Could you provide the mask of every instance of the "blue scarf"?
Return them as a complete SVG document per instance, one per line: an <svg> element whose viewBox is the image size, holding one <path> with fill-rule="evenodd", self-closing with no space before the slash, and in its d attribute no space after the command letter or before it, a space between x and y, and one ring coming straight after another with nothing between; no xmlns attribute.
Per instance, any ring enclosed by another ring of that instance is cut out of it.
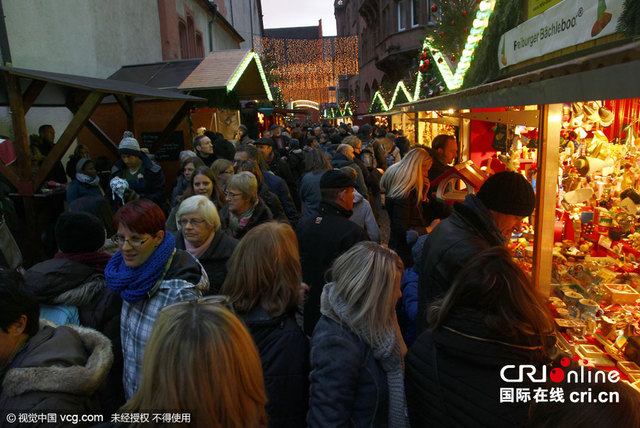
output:
<svg viewBox="0 0 640 428"><path fill-rule="evenodd" d="M135 268L126 267L120 250L111 259L107 265L104 272L108 288L113 291L119 293L124 300L130 303L135 303L147 297L148 293L161 277L165 271L165 267L175 249L175 237L170 233L165 231L165 237L160 245L151 255L149 259L140 266Z"/></svg>

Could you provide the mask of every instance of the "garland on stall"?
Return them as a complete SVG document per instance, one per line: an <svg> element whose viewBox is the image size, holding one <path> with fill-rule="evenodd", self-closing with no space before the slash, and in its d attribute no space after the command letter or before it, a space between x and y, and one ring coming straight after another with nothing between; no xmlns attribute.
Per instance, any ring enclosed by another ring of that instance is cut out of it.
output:
<svg viewBox="0 0 640 428"><path fill-rule="evenodd" d="M630 37L640 35L640 1L636 0L625 0L624 8L616 30Z"/></svg>
<svg viewBox="0 0 640 428"><path fill-rule="evenodd" d="M489 24L485 31L484 35L476 48L473 60L470 67L465 76L462 88L467 88L477 86L487 82L495 80L499 77L500 73L498 62L498 47L501 36L508 31L514 28L522 22L522 12L520 0L499 0L496 4L494 11L489 20Z"/></svg>
<svg viewBox="0 0 640 428"><path fill-rule="evenodd" d="M480 0L432 0L431 12L435 18L436 24L431 34L432 42L432 46L451 58L453 58L454 63L457 55L458 58L467 40L474 19L477 6Z"/></svg>

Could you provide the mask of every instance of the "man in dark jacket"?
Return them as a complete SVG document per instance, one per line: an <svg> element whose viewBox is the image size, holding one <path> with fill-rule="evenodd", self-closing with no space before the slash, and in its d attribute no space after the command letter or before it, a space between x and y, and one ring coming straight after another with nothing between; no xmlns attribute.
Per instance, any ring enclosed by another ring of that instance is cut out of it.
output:
<svg viewBox="0 0 640 428"><path fill-rule="evenodd" d="M355 170L357 175L356 182L356 190L366 198L368 195L368 190L365 183L363 173L357 163L355 163L355 158L354 149L351 145L342 143L338 147L336 153L331 161L333 168L339 169L343 167L349 167Z"/></svg>
<svg viewBox="0 0 640 428"><path fill-rule="evenodd" d="M60 409L67 413L95 413L101 410L95 396L97 390L104 384L113 360L110 340L103 335L91 329L68 325L57 327L44 321L39 324L39 305L36 298L20 290L20 280L16 275L0 271L0 385L0 418L4 427L5 421L13 425L11 413L27 412L44 414L48 411Z"/></svg>
<svg viewBox="0 0 640 428"><path fill-rule="evenodd" d="M287 162L280 157L286 155L286 149L279 152L275 149L275 142L270 138L260 138L256 140L254 144L258 150L262 155L269 170L281 178L285 181L296 206L300 206L299 201L296 201L298 192L296 181L291 171Z"/></svg>
<svg viewBox="0 0 640 428"><path fill-rule="evenodd" d="M426 310L433 301L444 296L453 282L455 276L472 256L489 247L505 245L509 240L513 232L519 230L523 218L531 214L535 206L535 195L532 187L522 175L512 171L504 171L494 175L487 180L476 195L468 195L463 203L455 203L453 214L438 224L431 234L424 246L419 278L417 326L419 334L426 329Z"/></svg>
<svg viewBox="0 0 640 428"><path fill-rule="evenodd" d="M322 194L318 215L305 217L300 222L296 230L299 246L303 277L303 281L311 287L304 306L304 330L307 335L311 335L316 324L320 317L320 298L323 287L326 282L325 275L334 260L358 242L369 239L367 233L359 226L348 220L352 213L354 196L353 192L355 185L351 178L341 171L333 169L324 173L320 181L320 186Z"/></svg>
<svg viewBox="0 0 640 428"><path fill-rule="evenodd" d="M212 140L208 135L202 135L195 138L193 144L194 151L207 167L210 167L217 158L217 157L214 153L214 148Z"/></svg>
<svg viewBox="0 0 640 428"><path fill-rule="evenodd" d="M449 169L452 162L456 159L458 152L457 140L452 136L444 134L440 134L433 139L431 146L435 155L433 159L433 164L429 171L429 181L433 181Z"/></svg>
<svg viewBox="0 0 640 428"><path fill-rule="evenodd" d="M126 179L129 184L129 188L133 191L141 198L149 199L162 207L164 206L166 201L165 188L165 176L160 166L148 158L146 154L141 151L138 141L127 131L118 148L121 159L116 162L111 170L110 180L116 177Z"/></svg>

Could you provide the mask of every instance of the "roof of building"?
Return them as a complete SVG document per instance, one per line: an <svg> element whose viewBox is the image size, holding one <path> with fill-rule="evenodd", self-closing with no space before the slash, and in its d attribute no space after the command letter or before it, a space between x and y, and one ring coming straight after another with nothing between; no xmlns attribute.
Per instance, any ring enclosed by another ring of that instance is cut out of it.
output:
<svg viewBox="0 0 640 428"><path fill-rule="evenodd" d="M264 28L264 37L268 38L285 39L316 39L320 38L320 26L309 26L305 27L299 27L277 28Z"/></svg>

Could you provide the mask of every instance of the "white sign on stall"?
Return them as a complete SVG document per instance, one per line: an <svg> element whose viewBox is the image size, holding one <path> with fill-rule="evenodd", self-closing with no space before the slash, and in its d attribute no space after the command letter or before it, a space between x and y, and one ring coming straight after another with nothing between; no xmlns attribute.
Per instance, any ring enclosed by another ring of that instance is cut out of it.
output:
<svg viewBox="0 0 640 428"><path fill-rule="evenodd" d="M500 68L505 67L552 52L611 34L615 33L617 24L622 12L624 0L564 0L506 33L501 37L498 52L498 60Z"/></svg>

